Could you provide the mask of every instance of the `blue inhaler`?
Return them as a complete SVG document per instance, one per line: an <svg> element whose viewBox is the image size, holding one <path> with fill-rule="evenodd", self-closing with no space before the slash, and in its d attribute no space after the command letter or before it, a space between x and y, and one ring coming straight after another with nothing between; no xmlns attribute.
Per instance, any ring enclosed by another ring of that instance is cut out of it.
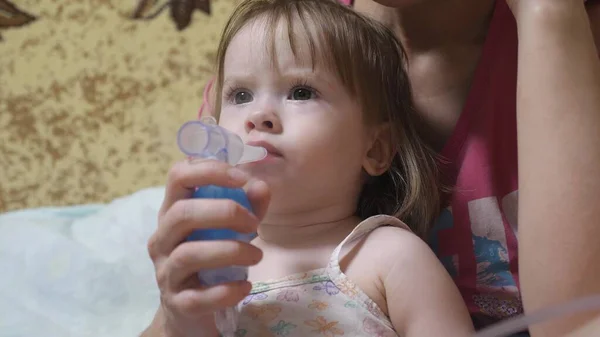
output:
<svg viewBox="0 0 600 337"><path fill-rule="evenodd" d="M192 159L213 159L235 165L260 160L266 156L267 152L264 148L245 145L239 136L217 125L215 118L208 117L200 120L185 123L178 132L178 143L180 150ZM241 266L232 266L223 268L198 271L198 278L203 285L210 286L222 283L246 280L248 275L248 268ZM198 187L193 194L193 198L228 199L233 200L252 212L250 203L243 189L239 188L228 188L212 185ZM194 231L186 240L235 240L249 242L254 238L255 234L243 234L227 229L206 229ZM221 335L225 337L234 336L238 324L239 312L237 307L231 307L215 313L215 323Z"/></svg>

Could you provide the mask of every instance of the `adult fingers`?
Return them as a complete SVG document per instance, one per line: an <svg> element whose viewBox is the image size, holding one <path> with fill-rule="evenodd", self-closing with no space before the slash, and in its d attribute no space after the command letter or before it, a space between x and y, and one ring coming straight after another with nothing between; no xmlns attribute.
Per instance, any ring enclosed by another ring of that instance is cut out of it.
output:
<svg viewBox="0 0 600 337"><path fill-rule="evenodd" d="M218 268L230 266L249 266L257 264L262 258L262 251L258 248L251 244L239 241L194 241L183 243L176 248L166 261L163 270L166 275L170 289L175 292L182 290L184 284L190 277L194 277L197 272L201 270Z"/></svg>
<svg viewBox="0 0 600 337"><path fill-rule="evenodd" d="M184 199L176 201L173 205L163 216L156 231L149 240L148 248L150 255L153 260L161 256L168 256L193 230L200 229L229 229L243 233L251 233L256 232L259 221L257 217L235 201L227 199Z"/></svg>
<svg viewBox="0 0 600 337"><path fill-rule="evenodd" d="M168 305L180 312L189 315L193 315L197 316L220 309L237 305L244 297L248 295L251 289L251 284L246 281L240 281L221 284L212 287L204 288L194 288L186 289L168 298Z"/></svg>
<svg viewBox="0 0 600 337"><path fill-rule="evenodd" d="M241 187L248 182L248 176L240 170L232 167L226 163L213 160L208 160L194 161L184 160L173 165L168 174L164 200L161 209L161 214L167 211L176 201L191 197L195 187L207 185L211 184L221 186L234 188Z"/></svg>

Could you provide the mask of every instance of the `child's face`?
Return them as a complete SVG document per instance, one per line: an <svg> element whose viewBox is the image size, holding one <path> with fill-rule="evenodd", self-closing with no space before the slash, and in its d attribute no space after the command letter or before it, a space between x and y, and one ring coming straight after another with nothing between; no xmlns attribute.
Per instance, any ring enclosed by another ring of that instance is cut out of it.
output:
<svg viewBox="0 0 600 337"><path fill-rule="evenodd" d="M333 210L329 213L354 213L362 179L362 167L370 144L370 134L363 122L363 113L358 100L345 89L338 78L317 60L313 69L311 62L309 46L305 36L298 35L296 39L296 58L292 52L287 37L286 22L280 22L275 37L274 61L268 47L271 42L267 37L264 20L258 20L247 25L236 34L227 49L224 62L224 84L220 125L238 134L248 143L266 146L271 153L265 160L241 166L245 170L269 184L272 195L268 216L295 214L307 212L320 213L325 209Z"/></svg>

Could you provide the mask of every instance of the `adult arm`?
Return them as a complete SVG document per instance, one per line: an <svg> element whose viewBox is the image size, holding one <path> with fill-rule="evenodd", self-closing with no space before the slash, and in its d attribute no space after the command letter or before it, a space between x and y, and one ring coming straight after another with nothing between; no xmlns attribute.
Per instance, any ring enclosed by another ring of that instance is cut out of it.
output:
<svg viewBox="0 0 600 337"><path fill-rule="evenodd" d="M581 0L516 0L509 2L517 20L519 41L517 105L519 162L519 273L523 299L526 312L561 303L576 298L600 292L600 65L593 34L597 29L600 18L599 3L588 5L590 19ZM531 327L532 336L562 336L593 318L595 313L587 313Z"/></svg>
<svg viewBox="0 0 600 337"><path fill-rule="evenodd" d="M597 317L597 318L579 328L565 337L595 337L600 336L600 316Z"/></svg>

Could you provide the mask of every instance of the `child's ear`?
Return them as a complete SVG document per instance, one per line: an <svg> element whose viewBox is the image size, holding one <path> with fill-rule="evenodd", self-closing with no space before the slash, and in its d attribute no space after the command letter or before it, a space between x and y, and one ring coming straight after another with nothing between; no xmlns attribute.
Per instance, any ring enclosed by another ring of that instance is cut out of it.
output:
<svg viewBox="0 0 600 337"><path fill-rule="evenodd" d="M203 95L202 104L199 109L198 116L199 120L202 117L210 116L215 117L218 121L218 117L215 112L216 95L216 91L215 91L213 86L216 78L212 77L207 83L204 89Z"/></svg>
<svg viewBox="0 0 600 337"><path fill-rule="evenodd" d="M371 176L379 176L386 172L390 166L395 153L392 141L390 125L386 123L380 126L376 127L371 141L371 145L366 154L363 163L364 170Z"/></svg>

